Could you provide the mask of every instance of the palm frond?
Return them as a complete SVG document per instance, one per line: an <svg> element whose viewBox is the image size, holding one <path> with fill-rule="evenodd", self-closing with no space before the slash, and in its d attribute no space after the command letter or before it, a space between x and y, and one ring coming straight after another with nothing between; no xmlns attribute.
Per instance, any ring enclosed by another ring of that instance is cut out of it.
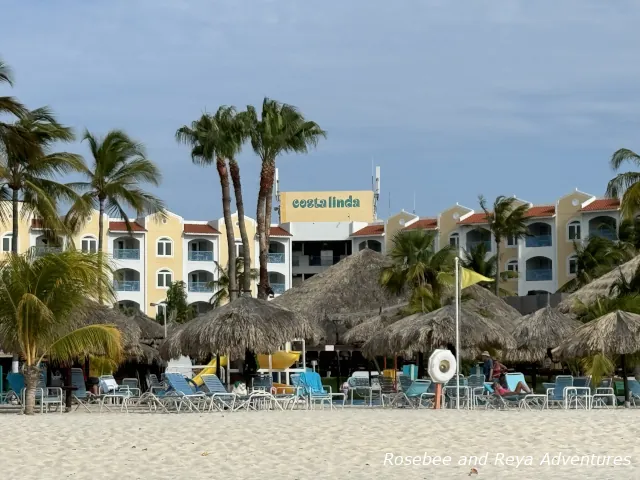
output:
<svg viewBox="0 0 640 480"><path fill-rule="evenodd" d="M120 332L116 326L112 325L89 325L72 331L59 338L43 353L51 359L64 363L68 363L79 357L82 358L89 355L99 355L117 363L122 357L122 342Z"/></svg>

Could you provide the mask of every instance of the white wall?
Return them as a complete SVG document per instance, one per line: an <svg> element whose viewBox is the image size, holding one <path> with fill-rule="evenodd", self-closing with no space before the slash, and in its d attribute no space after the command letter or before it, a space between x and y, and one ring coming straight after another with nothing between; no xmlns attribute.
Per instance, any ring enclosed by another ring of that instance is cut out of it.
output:
<svg viewBox="0 0 640 480"><path fill-rule="evenodd" d="M292 241L333 241L348 240L350 236L350 222L291 222L281 226L292 234Z"/></svg>

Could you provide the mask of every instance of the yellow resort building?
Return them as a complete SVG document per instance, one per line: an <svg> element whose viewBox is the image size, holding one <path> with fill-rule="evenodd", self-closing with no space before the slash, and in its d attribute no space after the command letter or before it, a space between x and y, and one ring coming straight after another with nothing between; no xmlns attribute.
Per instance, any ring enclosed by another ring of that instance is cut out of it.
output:
<svg viewBox="0 0 640 480"><path fill-rule="evenodd" d="M496 253L496 244L487 228L484 213L456 204L434 217L421 217L404 210L382 221L377 218L377 203L379 196L379 169L373 187L368 191L276 192L274 217L279 221L271 227L268 260L270 286L276 296L308 279L349 255L365 248L383 252L390 248L395 234L401 230L421 229L436 232L436 249L450 244L466 250L485 242L489 256ZM185 281L189 301L200 312L210 308L209 302L213 292L210 281L219 279L221 268L227 267L229 249L223 220L189 220L169 211L165 218L153 215L132 220L132 233L128 232L122 219L105 218L105 250L112 257L115 269L114 282L118 304L135 307L152 316L161 308L169 285L174 281ZM619 201L611 199L599 199L590 194L575 190L546 205L534 205L518 198L519 203L528 205L527 219L531 235L523 239L506 239L501 248L500 269L518 272L518 277L505 283L506 289L518 295L554 292L574 275L576 270L574 243L595 235L615 239L620 221ZM85 251L97 250L98 212L94 212L81 232L73 238L47 239L37 218L21 215L19 233L19 252L31 249L40 254L67 248L71 243ZM249 237L253 239L250 253L254 267L258 267L255 219L245 217ZM11 218L0 226L3 253L11 250ZM238 255L243 254L237 217L234 213L236 248Z"/></svg>

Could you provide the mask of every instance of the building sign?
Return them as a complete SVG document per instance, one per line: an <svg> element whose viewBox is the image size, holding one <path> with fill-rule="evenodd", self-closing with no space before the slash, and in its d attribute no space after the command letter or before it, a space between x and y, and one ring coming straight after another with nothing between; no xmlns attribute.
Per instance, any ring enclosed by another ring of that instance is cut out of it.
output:
<svg viewBox="0 0 640 480"><path fill-rule="evenodd" d="M292 204L293 208L360 208L360 199L350 195L346 198L342 198L334 196L329 196L325 198L297 199L293 199Z"/></svg>
<svg viewBox="0 0 640 480"><path fill-rule="evenodd" d="M373 222L373 191L347 191L345 192L281 192L280 197L280 214L282 223L295 222L346 222L350 221Z"/></svg>

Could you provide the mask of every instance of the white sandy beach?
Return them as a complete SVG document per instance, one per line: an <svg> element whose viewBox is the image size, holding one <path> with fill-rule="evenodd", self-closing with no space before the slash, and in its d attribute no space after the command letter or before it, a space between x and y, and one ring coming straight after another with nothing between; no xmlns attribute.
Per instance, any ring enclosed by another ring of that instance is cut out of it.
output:
<svg viewBox="0 0 640 480"><path fill-rule="evenodd" d="M153 479L236 479L273 478L306 480L317 479L416 479L467 478L471 467L458 465L463 456L488 454L487 465L477 466L479 474L470 478L571 479L584 477L626 479L639 478L640 446L637 439L640 433L640 411L455 411L346 409L337 411L243 412L227 414L51 414L29 418L10 414L0 416L3 444L1 451L3 477L21 479L79 479L102 478ZM418 463L424 462L424 456L450 456L450 465L390 466L384 462L390 455L419 457ZM570 466L572 455L589 456L589 463L605 462L609 455L609 466ZM540 465L546 454L570 464L565 466ZM508 466L507 456L533 457L522 461L534 465ZM616 456L628 457L629 466L614 466Z"/></svg>

